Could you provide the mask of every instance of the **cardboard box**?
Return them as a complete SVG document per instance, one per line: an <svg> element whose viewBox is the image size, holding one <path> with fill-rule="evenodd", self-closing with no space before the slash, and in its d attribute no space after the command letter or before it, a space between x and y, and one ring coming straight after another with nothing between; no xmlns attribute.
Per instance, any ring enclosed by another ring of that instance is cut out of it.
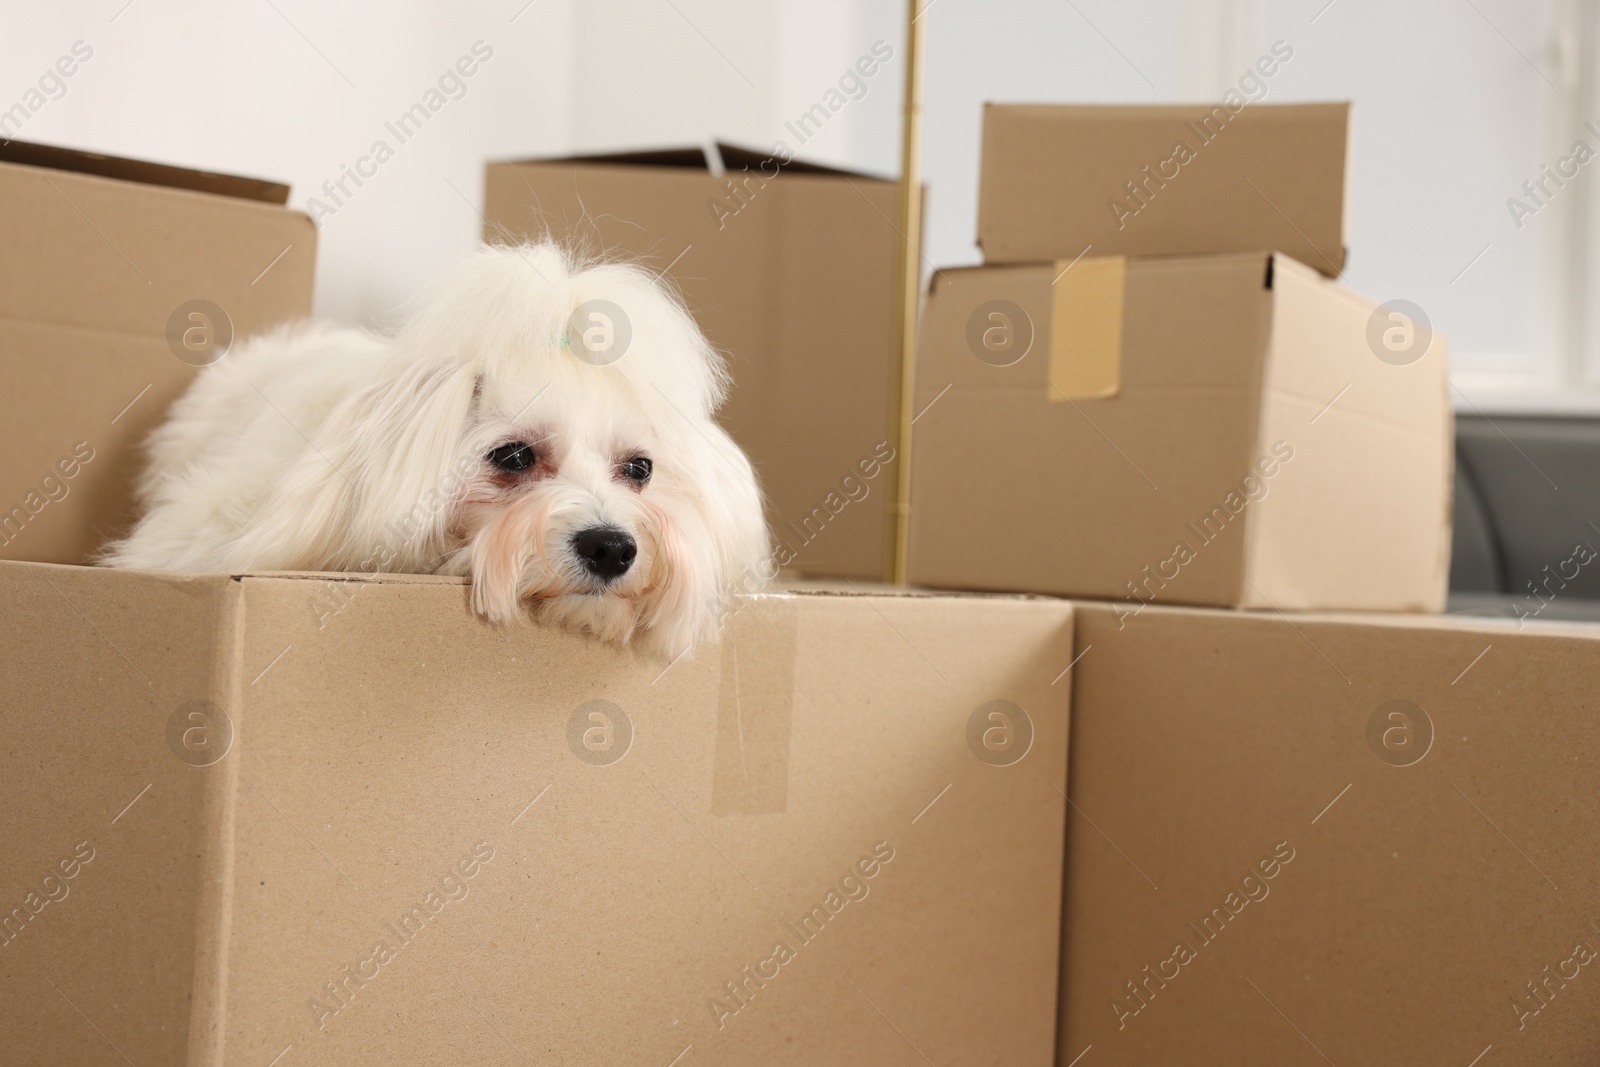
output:
<svg viewBox="0 0 1600 1067"><path fill-rule="evenodd" d="M10 828L0 870L0 1033L5 1062L199 1064L799 1063L1052 1062L1055 1038L1068 710L1072 605L1043 599L771 594L737 602L725 642L670 666L551 628L493 629L469 614L461 583L436 577L169 575L2 563L0 804Z"/></svg>
<svg viewBox="0 0 1600 1067"><path fill-rule="evenodd" d="M767 498L770 524L785 547L778 556L795 574L880 579L888 575L888 515L897 475L890 423L895 319L896 183L720 144L713 162L701 148L555 160L494 163L487 171L485 236L491 240L551 234L586 250L638 257L676 283L709 339L727 355L735 384L719 419L754 462Z"/></svg>
<svg viewBox="0 0 1600 1067"><path fill-rule="evenodd" d="M1600 742L1592 695L1600 688L1600 628L1399 617L1298 617L1154 609L1122 626L1112 608L1079 606L1074 684L1060 1064L1088 1063L1469 1064L1593 1063L1600 1054L1600 803L1594 761Z"/></svg>
<svg viewBox="0 0 1600 1067"><path fill-rule="evenodd" d="M0 360L8 385L0 409L0 558L69 563L86 562L107 539L124 533L134 518L133 487L144 463L140 445L201 366L220 358L232 341L310 312L317 232L305 215L285 208L287 186L12 141L0 147Z"/></svg>
<svg viewBox="0 0 1600 1067"><path fill-rule="evenodd" d="M940 271L931 282L919 337L913 449L910 578L916 584L969 589L1017 590L1115 600L1131 611L1149 602L1284 609L1441 610L1447 588L1453 454L1444 339L1419 324L1409 334L1381 309L1283 255L1253 253L1201 257L1087 258L1077 262Z"/></svg>
<svg viewBox="0 0 1600 1067"><path fill-rule="evenodd" d="M986 263L1018 263L1092 256L1190 254L1278 250L1330 276L1339 276L1344 266L1348 103L1277 105L1250 103L1237 94L1223 103L1164 106L987 105L984 111L978 237Z"/></svg>

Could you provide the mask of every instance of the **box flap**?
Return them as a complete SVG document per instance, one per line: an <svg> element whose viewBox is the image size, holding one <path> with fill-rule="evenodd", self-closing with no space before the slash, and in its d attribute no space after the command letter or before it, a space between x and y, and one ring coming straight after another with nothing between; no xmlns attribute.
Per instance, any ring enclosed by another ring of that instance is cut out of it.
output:
<svg viewBox="0 0 1600 1067"><path fill-rule="evenodd" d="M1056 600L1060 598L1028 593L988 594L954 590L897 586L874 580L811 578L785 573L770 588L757 593L740 595L739 600L779 597L812 596L952 598L984 597L989 599ZM454 576L419 574L355 572L283 571L247 571L229 575L235 580L310 582L332 582L399 586L470 585L470 578ZM193 575L197 579L206 579L206 575Z"/></svg>
<svg viewBox="0 0 1600 1067"><path fill-rule="evenodd" d="M687 146L602 153L586 153L557 157L531 157L502 161L518 165L595 164L674 168L710 171L715 169L704 146ZM719 155L722 168L728 170L746 168L763 170L769 177L778 172L843 176L865 181L885 182L894 180L858 171L833 167L792 158L785 162L773 153L717 141L713 145Z"/></svg>
<svg viewBox="0 0 1600 1067"><path fill-rule="evenodd" d="M290 187L286 184L264 180L162 164L82 150L12 140L0 143L0 162L11 163L90 175L283 205L288 201Z"/></svg>

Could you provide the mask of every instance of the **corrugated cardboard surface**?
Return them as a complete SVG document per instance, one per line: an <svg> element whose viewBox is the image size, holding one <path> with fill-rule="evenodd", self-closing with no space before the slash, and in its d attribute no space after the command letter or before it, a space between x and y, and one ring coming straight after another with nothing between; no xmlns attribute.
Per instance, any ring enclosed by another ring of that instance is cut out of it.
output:
<svg viewBox="0 0 1600 1067"><path fill-rule="evenodd" d="M1600 628L1551 630L1457 620L1272 616L1152 609L1123 627L1107 607L1079 606L1074 702L1061 1065L1092 1044L1084 1064L1217 1063L1593 1063L1600 1054L1594 1019L1600 1000L1594 950L1600 949L1600 802L1593 763L1600 741L1592 694L1600 690ZM1257 866L1282 843L1294 856L1264 880ZM1195 929L1215 907L1226 914L1208 941ZM1416 706L1400 721L1379 712L1394 700ZM1195 958L1170 965L1180 941Z"/></svg>
<svg viewBox="0 0 1600 1067"><path fill-rule="evenodd" d="M1258 253L1126 260L1116 395L1070 398L1049 377L1062 340L1055 291L1088 262L972 268L937 273L925 305L918 352L910 557L910 578L917 584L1107 598L1135 611L1143 602L1316 609L1437 610L1443 605L1449 550L1450 431L1443 340L1409 367L1384 363L1368 347L1365 333L1373 305L1282 256ZM986 353L974 331L999 309L1032 341L1022 355Z"/></svg>
<svg viewBox="0 0 1600 1067"><path fill-rule="evenodd" d="M202 298L222 307L233 323L235 340L310 312L316 231L305 215L270 203L160 185L169 168L146 168L136 182L31 165L0 163L0 333L0 352L9 388L0 408L0 519L23 513L0 536L0 558L78 563L132 521L132 485L143 463L139 446L196 371L175 355L167 341L168 319L183 303ZM63 479L58 464L82 442L93 458ZM191 175L217 183L220 176ZM264 183L246 183L255 194Z"/></svg>
<svg viewBox="0 0 1600 1067"><path fill-rule="evenodd" d="M1200 518L1246 471L1256 430L1260 375L1271 331L1272 293L1265 286L1268 256L1130 259L1126 267L1119 394L1110 398L1069 400L1049 387L1052 281L1062 269L1050 264L943 271L936 275L926 302L919 337L910 555L910 579L917 584L1122 598L1144 569L1168 557L1187 520ZM1242 583L1244 542L1239 529L1229 529L1186 567L1171 592L1191 602L1235 603ZM1012 302L1033 332L1032 349L1015 363L997 367L979 358L969 345L968 325L975 313L996 299Z"/></svg>
<svg viewBox="0 0 1600 1067"><path fill-rule="evenodd" d="M1047 600L775 594L741 601L727 640L671 667L550 629L496 630L472 618L454 581L303 576L191 579L3 563L6 594L4 808L21 816L0 880L14 897L86 836L103 848L72 888L0 952L4 1039L28 1063L113 1058L112 1043L135 1062L215 1064L522 1062L882 1063L1049 1062L1053 1057L1069 682L1071 605ZM206 768L184 765L163 740L171 711L197 691L227 703L236 738L226 758ZM979 760L967 740L975 712L997 699L1025 708L1034 733L1025 757L1006 767ZM794 955L758 988L751 978L783 939ZM803 940L792 927L819 905L822 930ZM198 988L192 1021L181 999L191 973ZM398 926L414 905L425 909L421 930ZM155 783L114 826L107 821L149 782ZM725 984L748 982L741 1006Z"/></svg>
<svg viewBox="0 0 1600 1067"><path fill-rule="evenodd" d="M488 239L549 234L595 251L639 257L678 286L710 340L727 354L735 385L719 419L750 456L760 476L775 534L795 555L789 567L801 574L878 578L886 574L886 514L894 486L895 466L878 467L894 448L889 429L894 315L895 183L839 173L789 172L766 180L758 158L746 167L732 163L722 179L699 167L582 161L498 163L488 167L485 215Z"/></svg>
<svg viewBox="0 0 1600 1067"><path fill-rule="evenodd" d="M979 241L987 263L1012 263L1076 257L1089 248L1091 255L1155 255L1280 250L1332 277L1342 272L1345 257L1344 211L1349 104L1248 104L1235 113L1222 105L1120 106L989 104L985 107L979 202ZM1186 163L1165 165L1181 142L1194 154ZM1127 187L1141 186L1137 198Z"/></svg>
<svg viewBox="0 0 1600 1067"><path fill-rule="evenodd" d="M137 1063L209 1062L187 1059L191 1004L206 1000L197 971L215 932L201 908L217 899L211 873L220 859L207 797L214 779L176 758L164 740L177 709L197 699L224 703L236 588L226 576L163 576L0 562L0 721L4 721L0 776L5 846L0 852L0 1062L64 1064L122 1062L107 1040Z"/></svg>
<svg viewBox="0 0 1600 1067"><path fill-rule="evenodd" d="M1296 457L1272 483L1272 493L1254 505L1244 604L1285 610L1378 608L1435 612L1444 610L1449 580L1455 427L1450 399L1446 338L1437 332L1414 362L1398 366L1375 357L1365 342L1374 304L1284 257L1275 258L1272 358L1265 369L1259 452L1280 440L1292 443Z"/></svg>

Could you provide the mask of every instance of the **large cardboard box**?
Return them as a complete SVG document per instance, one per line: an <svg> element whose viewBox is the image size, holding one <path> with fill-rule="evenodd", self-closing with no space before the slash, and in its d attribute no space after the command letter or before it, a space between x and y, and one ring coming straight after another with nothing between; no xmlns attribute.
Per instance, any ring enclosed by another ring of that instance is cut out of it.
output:
<svg viewBox="0 0 1600 1067"><path fill-rule="evenodd" d="M719 144L711 150L694 149L490 164L486 178L485 235L488 240L550 235L590 252L637 257L677 285L708 338L728 356L734 386L719 420L753 460L767 498L781 562L796 574L878 579L889 575L889 514L897 475L890 417L895 400L892 361L895 329L896 183Z"/></svg>
<svg viewBox="0 0 1600 1067"><path fill-rule="evenodd" d="M986 263L1011 263L1093 256L1183 254L1278 250L1330 276L1339 276L1345 263L1346 157L1349 105L1344 103L1277 105L1253 102L1236 92L1220 103L1166 106L986 105L983 123L978 238ZM1275 72L1283 57L1268 55L1261 60Z"/></svg>
<svg viewBox="0 0 1600 1067"><path fill-rule="evenodd" d="M773 594L739 600L722 643L670 664L550 628L493 629L469 613L461 583L436 577L170 575L0 563L1 806L8 828L0 875L0 1062L224 1065L522 1063L796 1064L1051 1063L1055 1040L1072 606L1045 599Z"/></svg>
<svg viewBox="0 0 1600 1067"><path fill-rule="evenodd" d="M1403 617L1279 616L1156 608L1125 624L1109 606L1080 606L1074 686L1060 1064L1496 1064L1595 1063L1600 1052L1600 803L1595 764L1600 748L1600 628Z"/></svg>
<svg viewBox="0 0 1600 1067"><path fill-rule="evenodd" d="M0 360L7 384L0 407L0 558L68 563L84 563L109 538L124 533L134 518L132 489L143 462L140 445L201 366L222 357L234 340L310 312L317 231L306 216L285 207L288 186L12 141L0 146Z"/></svg>
<svg viewBox="0 0 1600 1067"><path fill-rule="evenodd" d="M1444 339L1340 287L1286 256L1252 253L1213 256L1086 259L1075 262L940 271L931 282L919 337L912 467L910 579L917 584L972 589L1018 590L1116 600L1129 612L1153 602L1291 609L1441 610L1448 582L1452 453Z"/></svg>

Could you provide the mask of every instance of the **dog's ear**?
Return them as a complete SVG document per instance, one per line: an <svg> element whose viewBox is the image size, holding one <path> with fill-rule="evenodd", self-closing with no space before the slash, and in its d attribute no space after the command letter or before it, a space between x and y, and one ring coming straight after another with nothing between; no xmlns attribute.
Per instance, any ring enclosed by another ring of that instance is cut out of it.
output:
<svg viewBox="0 0 1600 1067"><path fill-rule="evenodd" d="M671 657L700 642L717 640L732 596L760 589L775 573L758 481L748 458L716 423L708 420L694 433L686 433L676 454L682 469L662 503L656 525L667 533L662 549L668 556L669 578L646 621L654 645Z"/></svg>
<svg viewBox="0 0 1600 1067"><path fill-rule="evenodd" d="M263 521L252 526L240 548L242 557L275 560L275 567L353 570L425 570L446 549L445 534L452 506L471 472L458 449L477 386L476 368L467 361L403 363L398 359L391 374L342 401L309 439L312 445L266 507Z"/></svg>
<svg viewBox="0 0 1600 1067"><path fill-rule="evenodd" d="M753 466L743 451L720 427L711 423L717 456L708 479L713 490L706 494L706 503L711 514L712 542L716 551L717 587L723 597L756 591L776 574L769 531L765 519L763 496Z"/></svg>

